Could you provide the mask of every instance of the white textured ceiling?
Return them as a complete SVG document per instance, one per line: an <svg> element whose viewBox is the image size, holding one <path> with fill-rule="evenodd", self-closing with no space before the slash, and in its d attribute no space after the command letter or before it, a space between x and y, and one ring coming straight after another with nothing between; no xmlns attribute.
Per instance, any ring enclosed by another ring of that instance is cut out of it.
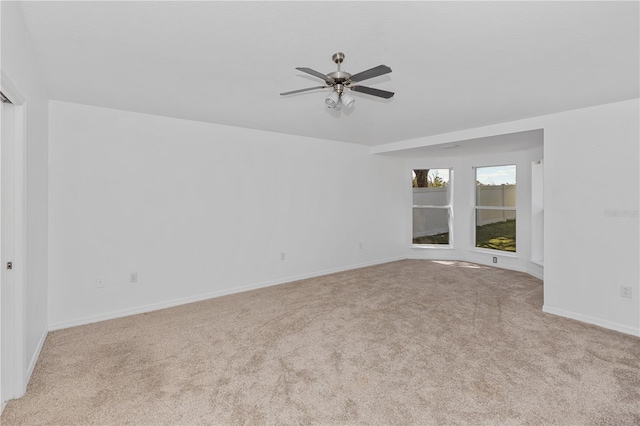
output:
<svg viewBox="0 0 640 426"><path fill-rule="evenodd" d="M22 2L22 9L51 99L276 132L356 143L372 146L567 110L639 97L639 2L175 2ZM347 54L342 69L352 74L384 63L394 71L361 84L395 92L394 99L384 100L353 92L357 100L353 110L336 113L323 106L328 89L280 98L280 92L319 85L321 81L294 69L303 65L325 73L336 70L330 56L339 50Z"/></svg>

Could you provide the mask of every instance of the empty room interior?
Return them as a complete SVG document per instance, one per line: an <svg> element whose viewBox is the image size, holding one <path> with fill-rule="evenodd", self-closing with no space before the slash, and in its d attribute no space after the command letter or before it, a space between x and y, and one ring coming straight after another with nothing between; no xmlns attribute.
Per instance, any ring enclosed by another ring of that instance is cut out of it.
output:
<svg viewBox="0 0 640 426"><path fill-rule="evenodd" d="M148 424L640 424L640 1L542 2L246 1L1 1L1 157L0 420L3 425Z"/></svg>

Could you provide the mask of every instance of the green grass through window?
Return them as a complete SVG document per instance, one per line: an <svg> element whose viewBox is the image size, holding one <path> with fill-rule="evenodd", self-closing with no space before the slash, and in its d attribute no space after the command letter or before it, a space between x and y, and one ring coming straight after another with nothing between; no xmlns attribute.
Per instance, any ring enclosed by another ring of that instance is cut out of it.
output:
<svg viewBox="0 0 640 426"><path fill-rule="evenodd" d="M430 236L425 236L413 238L413 244L449 244L449 233L443 233Z"/></svg>
<svg viewBox="0 0 640 426"><path fill-rule="evenodd" d="M476 227L476 247L483 248L514 252L516 251L516 219L503 221Z"/></svg>
<svg viewBox="0 0 640 426"><path fill-rule="evenodd" d="M514 252L516 251L516 219L503 221L476 227L476 247L483 248ZM449 244L449 233L443 233L430 236L417 237L413 239L413 244L433 244L437 245L444 244Z"/></svg>

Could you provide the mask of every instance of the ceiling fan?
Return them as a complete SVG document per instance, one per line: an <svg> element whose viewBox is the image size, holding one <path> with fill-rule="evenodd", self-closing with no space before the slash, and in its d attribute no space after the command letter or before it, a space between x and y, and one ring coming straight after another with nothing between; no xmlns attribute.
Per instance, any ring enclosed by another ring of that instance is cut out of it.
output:
<svg viewBox="0 0 640 426"><path fill-rule="evenodd" d="M353 75L340 69L340 65L345 58L345 54L341 52L333 54L332 59L337 65L337 71L326 74L321 73L312 69L304 67L297 67L296 69L316 77L324 81L325 85L302 89L281 93L279 95L284 96L314 90L332 87L332 91L325 100L327 107L336 110L340 110L342 105L346 108L353 106L355 99L345 90L347 89L366 94L383 98L388 99L394 96L392 92L354 84L368 79L392 72L391 68L385 65L380 65Z"/></svg>

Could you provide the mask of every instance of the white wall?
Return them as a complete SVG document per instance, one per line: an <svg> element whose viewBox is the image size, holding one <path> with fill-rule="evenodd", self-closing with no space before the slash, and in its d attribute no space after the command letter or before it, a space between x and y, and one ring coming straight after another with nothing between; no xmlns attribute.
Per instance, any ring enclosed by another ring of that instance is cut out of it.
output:
<svg viewBox="0 0 640 426"><path fill-rule="evenodd" d="M411 198L412 194L410 174L412 169L452 168L450 183L453 195L453 231L450 237L451 248L438 247L434 248L411 247L412 229L405 230L405 242L407 257L412 258L465 260L534 273L539 267L531 267L531 161L542 159L543 153L541 148L507 153L489 153L485 155L439 157L414 157L407 159L405 170L406 179L404 192L409 194L405 208L405 216L411 215ZM515 253L477 249L473 238L475 225L474 192L476 188L475 166L509 165L516 164L517 231L516 229L517 252ZM493 256L498 257L498 265L492 263Z"/></svg>
<svg viewBox="0 0 640 426"><path fill-rule="evenodd" d="M420 147L537 129L544 129L544 311L576 319L631 334L640 335L640 274L639 267L640 249L638 217L633 215L611 216L606 213L614 210L636 212L640 205L639 145L640 111L638 99L615 103L418 139L372 148L373 153L395 153ZM633 299L625 299L620 296L620 285L632 287ZM446 167L449 165L437 163L433 167ZM592 193L601 193L601 197L594 199Z"/></svg>
<svg viewBox="0 0 640 426"><path fill-rule="evenodd" d="M518 177L518 247L518 257L500 256L498 266L535 272L530 253L531 217L531 161L543 158L536 149L479 156L405 160L390 156L369 156L364 147L63 103L52 101L50 142L50 318L52 329L174 303L398 257L465 259L490 264L494 254L472 250L472 194L465 195L459 182L473 179L472 165L518 164ZM372 148L372 153L394 152L429 145L544 128L544 222L544 310L632 334L640 334L638 217L606 215L607 210L637 210L639 205L638 99ZM454 168L454 250L411 249L411 168ZM620 298L620 284L632 287L633 299ZM128 284L128 273L137 270L140 283ZM96 289L95 277L105 276L106 288ZM247 198L258 185L262 190L257 198ZM595 201L590 195L595 191L605 195ZM357 189L363 189L360 198L354 198ZM280 252L286 252L286 261L280 261Z"/></svg>
<svg viewBox="0 0 640 426"><path fill-rule="evenodd" d="M402 214L405 195L397 190L403 180L404 161L371 155L365 146L270 133L60 102L50 102L50 217L49 320L51 329L69 326L342 269L399 258L404 255ZM138 272L139 283L129 284L129 272ZM105 277L105 288L96 288L97 276Z"/></svg>
<svg viewBox="0 0 640 426"><path fill-rule="evenodd" d="M545 310L599 324L622 331L640 335L639 221L637 216L609 217L606 210L639 210L639 178L640 112L637 100L554 115L545 125L544 216ZM620 298L620 285L632 287L633 299ZM593 192L601 194L595 201L592 196Z"/></svg>
<svg viewBox="0 0 640 426"><path fill-rule="evenodd" d="M34 365L47 332L47 277L48 177L48 102L44 85L38 72L39 67L34 55L21 11L19 2L11 2L1 1L2 26L1 65L2 71L9 79L14 87L25 99L26 119L26 285L26 357L25 362L27 377Z"/></svg>

